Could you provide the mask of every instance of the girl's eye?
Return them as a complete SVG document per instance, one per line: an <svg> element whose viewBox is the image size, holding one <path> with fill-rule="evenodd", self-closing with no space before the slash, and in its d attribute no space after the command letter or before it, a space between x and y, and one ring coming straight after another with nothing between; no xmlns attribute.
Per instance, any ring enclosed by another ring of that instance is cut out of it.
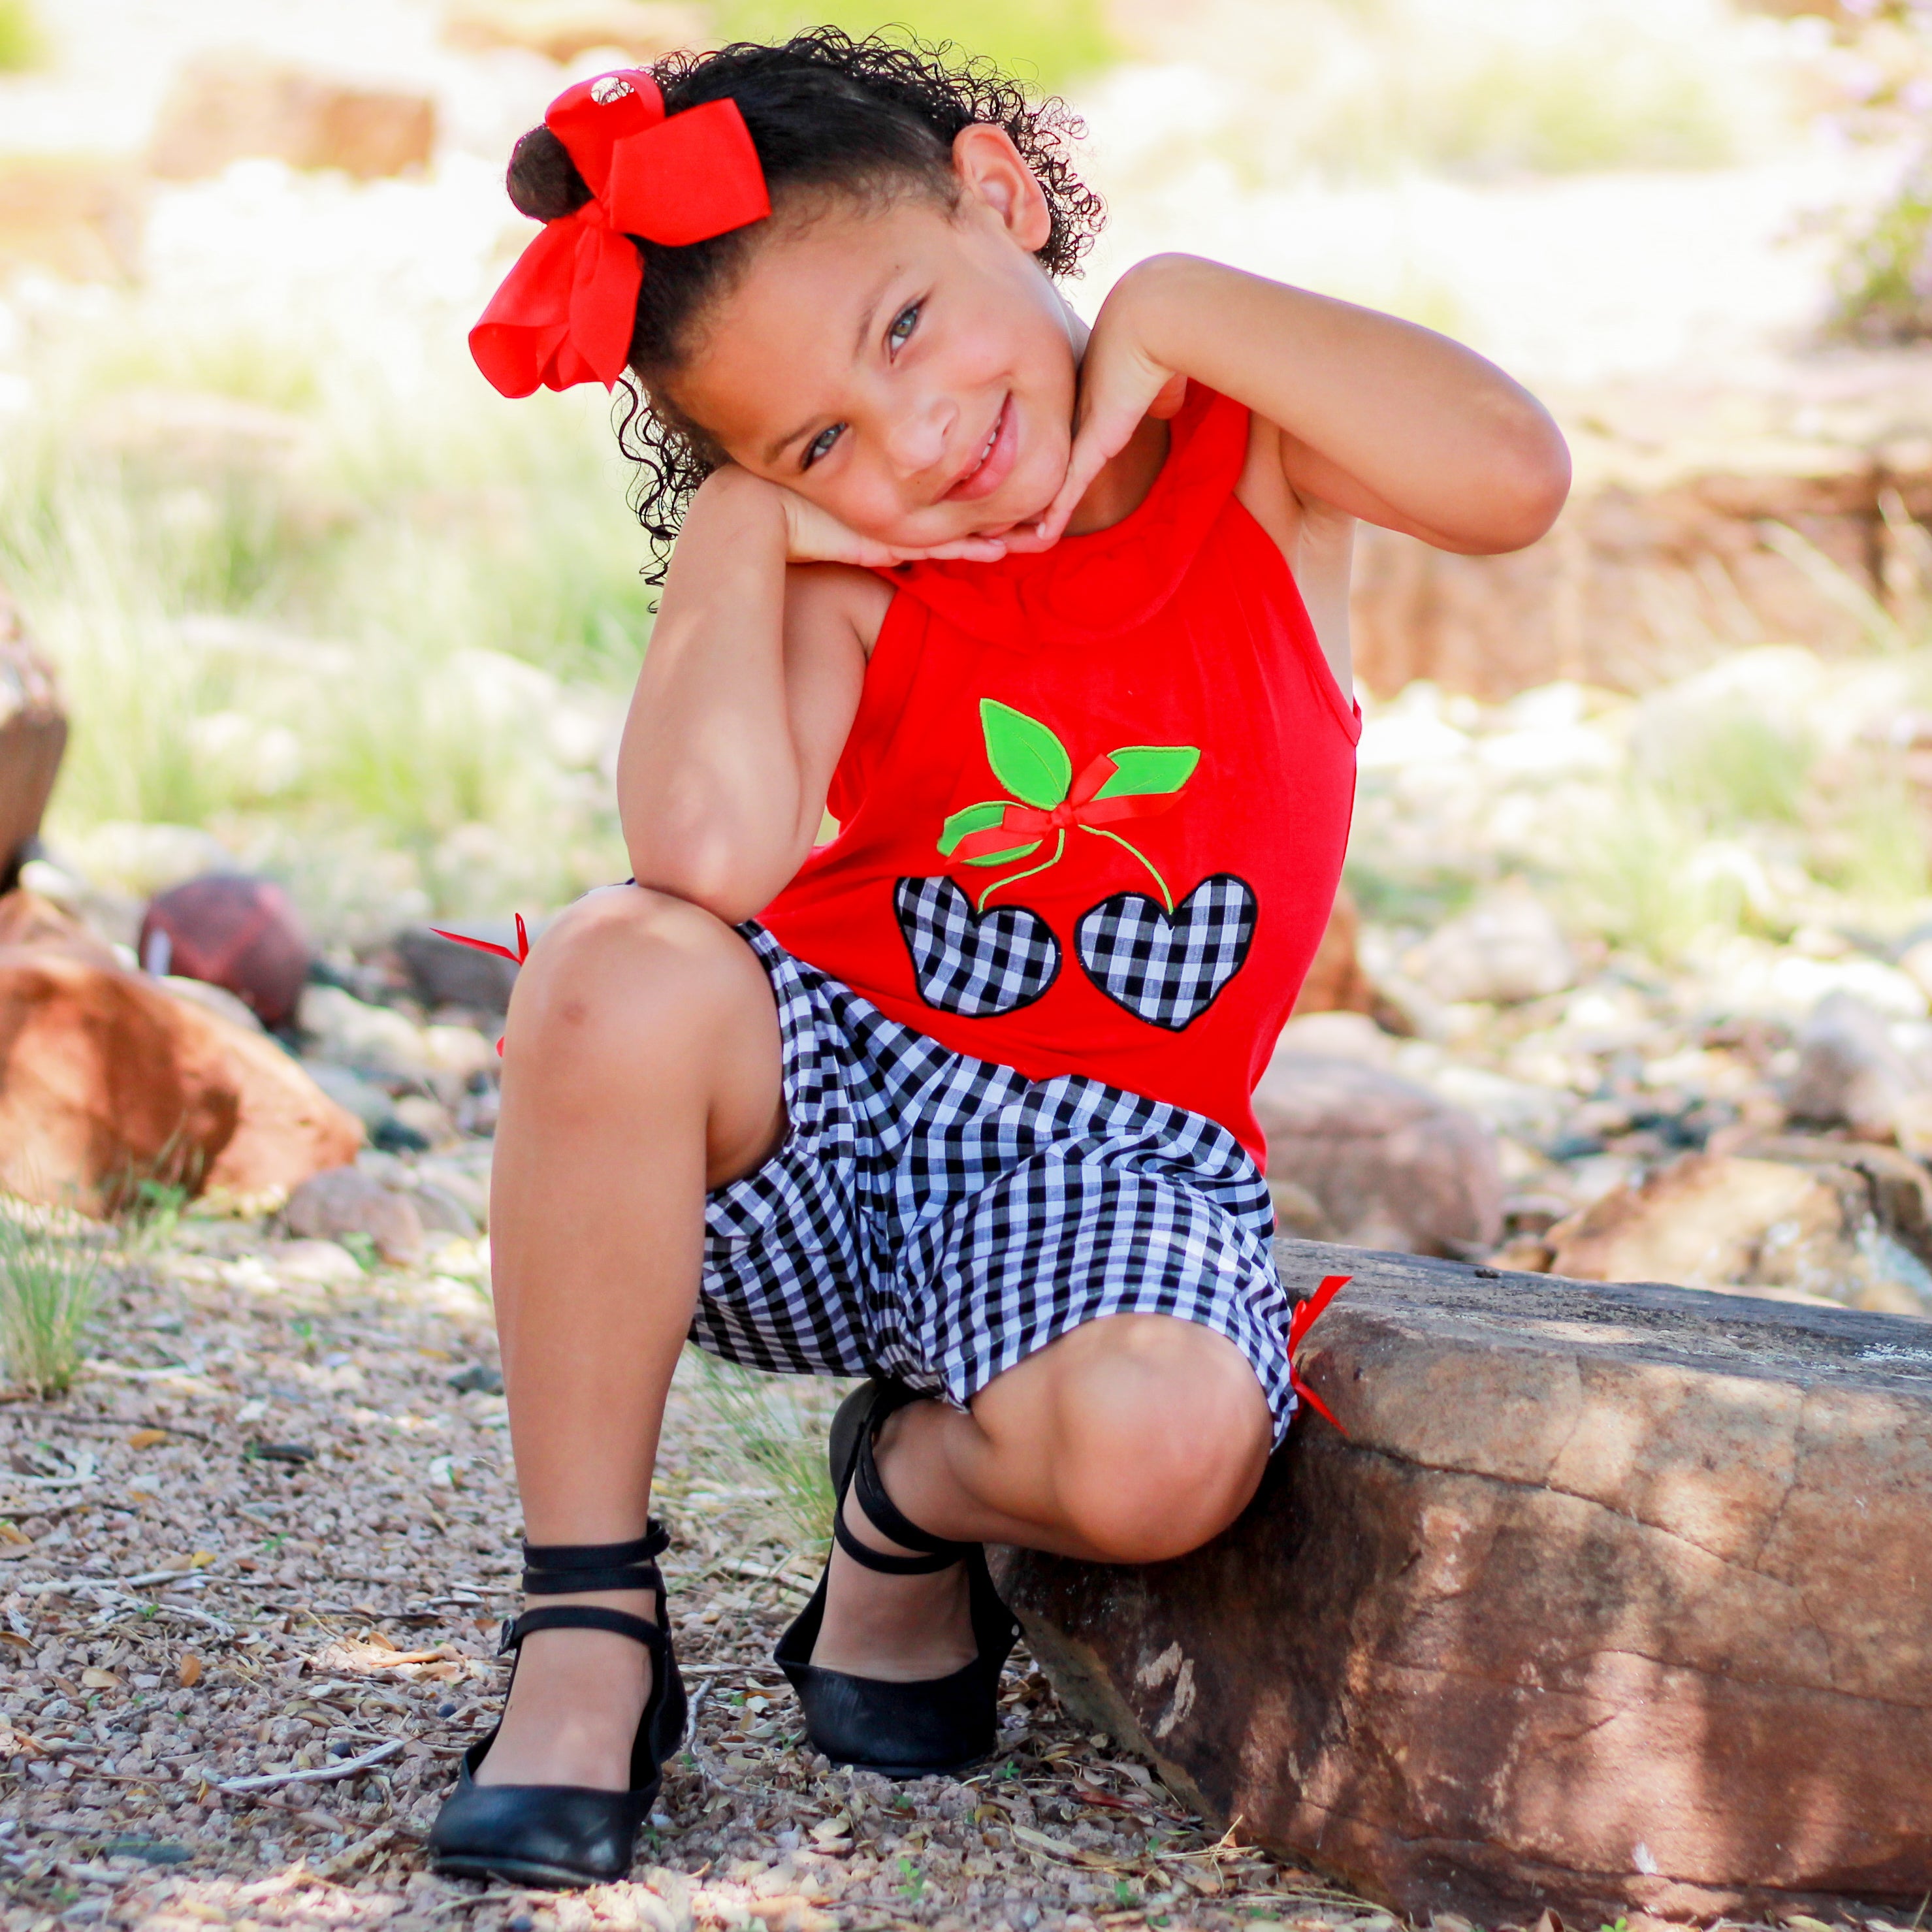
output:
<svg viewBox="0 0 1932 1932"><path fill-rule="evenodd" d="M836 424L825 429L806 447L800 466L807 470L830 452L845 426L842 424Z"/></svg>
<svg viewBox="0 0 1932 1932"><path fill-rule="evenodd" d="M894 350L903 346L916 328L920 314L922 304L910 304L895 318L888 332L888 344Z"/></svg>

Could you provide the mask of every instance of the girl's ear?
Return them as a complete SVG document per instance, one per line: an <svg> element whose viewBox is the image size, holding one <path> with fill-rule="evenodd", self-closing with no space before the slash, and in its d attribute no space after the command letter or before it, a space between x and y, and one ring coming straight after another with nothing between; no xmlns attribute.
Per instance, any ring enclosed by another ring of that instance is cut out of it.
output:
<svg viewBox="0 0 1932 1932"><path fill-rule="evenodd" d="M953 165L963 194L994 213L1013 240L1030 254L1045 245L1052 232L1051 215L1045 195L1022 157L1005 130L990 124L973 122L959 131L952 144Z"/></svg>

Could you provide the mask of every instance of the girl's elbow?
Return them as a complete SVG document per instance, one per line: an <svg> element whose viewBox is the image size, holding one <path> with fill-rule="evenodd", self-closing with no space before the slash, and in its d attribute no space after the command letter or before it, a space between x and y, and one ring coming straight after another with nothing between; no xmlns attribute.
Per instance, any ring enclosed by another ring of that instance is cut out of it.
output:
<svg viewBox="0 0 1932 1932"><path fill-rule="evenodd" d="M778 876L779 868L737 848L734 842L692 838L670 842L632 841L628 854L637 884L686 901L728 924L736 925L756 915L773 898L790 875Z"/></svg>
<svg viewBox="0 0 1932 1932"><path fill-rule="evenodd" d="M1568 446L1552 424L1546 436L1526 439L1498 459L1484 487L1471 499L1471 506L1478 512L1458 548L1468 554L1502 554L1526 548L1547 534L1564 506L1570 487L1571 469Z"/></svg>

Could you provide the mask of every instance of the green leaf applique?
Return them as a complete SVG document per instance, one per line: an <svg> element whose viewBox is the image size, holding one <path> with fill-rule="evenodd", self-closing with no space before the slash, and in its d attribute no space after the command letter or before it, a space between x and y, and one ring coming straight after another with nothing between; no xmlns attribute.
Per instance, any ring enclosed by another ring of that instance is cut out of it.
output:
<svg viewBox="0 0 1932 1932"><path fill-rule="evenodd" d="M1202 757L1198 748L1186 746L1132 746L1118 748L1108 754L1117 769L1094 796L1102 800L1118 796L1172 793L1180 790L1192 775Z"/></svg>
<svg viewBox="0 0 1932 1932"><path fill-rule="evenodd" d="M1130 746L1119 748L1091 762L1080 774L1081 802L1068 805L1076 782L1071 758L1054 731L1043 723L992 698L982 698L980 710L989 766L1013 796L974 803L946 817L937 844L941 855L952 858L962 843L977 834L1006 827L1009 812L1023 817L1052 813L1053 850L1042 862L991 883L976 902L980 912L995 892L1054 866L1065 852L1069 826L1120 845L1150 875L1171 914L1172 896L1161 874L1137 846L1109 827L1118 819L1160 812L1191 778L1202 760L1200 748L1188 746ZM1036 854L1046 842L1015 827L1012 845L965 856L960 863L993 868ZM1148 800L1144 806L1097 811L1106 801ZM1110 766L1106 778L1094 790L1094 781Z"/></svg>
<svg viewBox="0 0 1932 1932"><path fill-rule="evenodd" d="M1020 801L1044 810L1060 804L1067 796L1073 776L1070 758L1055 734L1046 724L993 699L984 698L980 707L989 764L995 776Z"/></svg>
<svg viewBox="0 0 1932 1932"><path fill-rule="evenodd" d="M962 839L976 832L1000 826L1007 806L1006 800L994 800L975 804L950 814L944 821L938 845L941 855L950 856ZM1023 838L1005 850L965 859L964 863L984 867L1002 864L1012 859L1025 856L1038 849L1042 841L1039 838Z"/></svg>

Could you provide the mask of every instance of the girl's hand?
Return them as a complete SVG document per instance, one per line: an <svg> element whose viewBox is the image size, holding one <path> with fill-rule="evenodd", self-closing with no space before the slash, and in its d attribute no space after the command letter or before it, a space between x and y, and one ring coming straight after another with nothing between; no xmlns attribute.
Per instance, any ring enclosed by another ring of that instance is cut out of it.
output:
<svg viewBox="0 0 1932 1932"><path fill-rule="evenodd" d="M878 568L916 560L956 559L994 562L1006 554L1006 544L997 538L970 537L932 546L914 548L892 546L854 531L800 494L773 484L770 486L781 500L785 517L788 562L830 562Z"/></svg>
<svg viewBox="0 0 1932 1932"><path fill-rule="evenodd" d="M1084 495L1107 463L1124 448L1148 415L1171 418L1184 401L1186 376L1152 356L1137 326L1133 272L1130 272L1102 304L1082 362L1072 448L1066 475L1056 496L1036 523L1008 532L1007 547L1015 551L1045 550L1057 542Z"/></svg>
<svg viewBox="0 0 1932 1932"><path fill-rule="evenodd" d="M706 479L703 492L746 491L764 494L783 515L788 563L836 562L876 569L908 562L930 560L997 560L1006 554L1006 545L1000 538L974 536L925 547L893 546L855 531L800 494L733 465L724 465Z"/></svg>

